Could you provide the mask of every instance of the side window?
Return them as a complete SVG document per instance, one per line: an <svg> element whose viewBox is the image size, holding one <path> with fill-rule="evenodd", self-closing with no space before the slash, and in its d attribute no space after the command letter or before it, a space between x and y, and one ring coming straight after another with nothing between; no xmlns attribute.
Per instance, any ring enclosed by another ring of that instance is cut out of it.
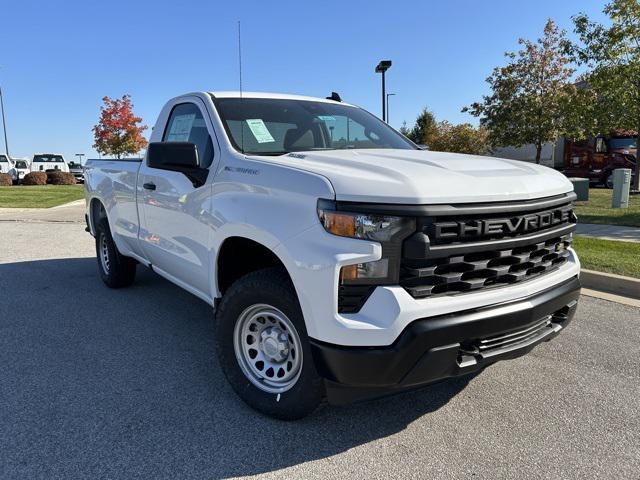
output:
<svg viewBox="0 0 640 480"><path fill-rule="evenodd" d="M170 115L168 123L163 136L163 141L168 142L187 142L194 143L197 148L199 161L201 168L206 168L210 166L213 160L213 145L205 121L199 108L194 103L184 103L175 106Z"/></svg>
<svg viewBox="0 0 640 480"><path fill-rule="evenodd" d="M606 144L604 138L600 137L598 137L597 136L595 149L596 153L606 153L607 149Z"/></svg>

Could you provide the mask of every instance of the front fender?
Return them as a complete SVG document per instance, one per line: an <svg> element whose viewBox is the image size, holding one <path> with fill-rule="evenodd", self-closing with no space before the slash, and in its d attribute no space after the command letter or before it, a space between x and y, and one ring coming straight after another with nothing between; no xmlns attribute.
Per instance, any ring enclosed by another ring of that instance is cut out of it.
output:
<svg viewBox="0 0 640 480"><path fill-rule="evenodd" d="M317 211L317 202L319 198L334 198L335 194L329 181L322 176L283 166L245 159L233 167L224 167L218 172L213 186L211 208L208 216L213 232L211 243L211 258L216 266L220 249L225 240L231 237L240 237L257 242L275 253L290 272L290 266L277 252L278 246L288 240L315 226L320 226ZM217 275L212 275L211 290L214 298L221 297L217 282Z"/></svg>

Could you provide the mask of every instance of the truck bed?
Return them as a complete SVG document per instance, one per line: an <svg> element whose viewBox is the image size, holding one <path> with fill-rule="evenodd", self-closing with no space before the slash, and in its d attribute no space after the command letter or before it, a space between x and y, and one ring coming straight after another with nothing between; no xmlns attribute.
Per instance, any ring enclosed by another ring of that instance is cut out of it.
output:
<svg viewBox="0 0 640 480"><path fill-rule="evenodd" d="M111 227L126 245L117 245L124 251L138 251L138 236L140 224L136 202L137 193L136 188L138 172L142 164L142 159L90 159L85 166L85 187L88 197L97 192L97 198L114 200L106 205L110 218L118 219Z"/></svg>

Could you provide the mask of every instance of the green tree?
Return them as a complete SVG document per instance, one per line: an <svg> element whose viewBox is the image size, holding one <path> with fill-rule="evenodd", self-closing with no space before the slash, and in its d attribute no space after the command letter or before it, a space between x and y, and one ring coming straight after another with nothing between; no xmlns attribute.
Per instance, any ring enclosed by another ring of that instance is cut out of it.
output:
<svg viewBox="0 0 640 480"><path fill-rule="evenodd" d="M403 135L408 138L410 138L411 134L411 130L407 127L407 122L405 121L403 121L403 123L401 127L399 128L399 132Z"/></svg>
<svg viewBox="0 0 640 480"><path fill-rule="evenodd" d="M428 146L430 150L448 152L475 154L485 154L490 151L489 133L486 127L482 126L476 128L468 123L454 125L447 121L437 121L433 113L425 107L416 120L415 126L408 128L405 121L400 129L401 133L416 143Z"/></svg>
<svg viewBox="0 0 640 480"><path fill-rule="evenodd" d="M421 145L426 145L430 147L434 140L438 136L437 123L434 114L425 107L417 118L415 124L411 130L406 129L404 125L405 131L400 131L406 136L415 143Z"/></svg>
<svg viewBox="0 0 640 480"><path fill-rule="evenodd" d="M591 116L592 120L587 126L587 134L607 133L613 129L624 129L636 131L636 145L640 145L640 2L636 0L613 0L605 6L603 11L611 20L609 27L592 21L584 13L573 17L575 31L580 41L572 46L571 50L577 62L588 67L589 71L584 77L591 102L582 105L582 117ZM637 190L640 175L636 174L634 186Z"/></svg>
<svg viewBox="0 0 640 480"><path fill-rule="evenodd" d="M490 152L489 135L487 128L481 125L477 128L468 123L454 125L445 120L437 123L437 135L430 146L431 149L437 151L461 153L481 155Z"/></svg>
<svg viewBox="0 0 640 480"><path fill-rule="evenodd" d="M576 90L570 81L574 71L571 65L564 31L559 29L550 18L546 23L542 37L535 42L519 38L521 49L517 52L507 52L505 55L508 60L507 66L496 67L486 81L491 86L491 94L483 97L482 101L474 103L463 110L481 118L481 124L488 129L491 146L521 146L525 144L534 144L536 148L536 163L539 163L543 144L550 141L555 141L557 137L565 133L566 127L567 109L571 108L571 99Z"/></svg>

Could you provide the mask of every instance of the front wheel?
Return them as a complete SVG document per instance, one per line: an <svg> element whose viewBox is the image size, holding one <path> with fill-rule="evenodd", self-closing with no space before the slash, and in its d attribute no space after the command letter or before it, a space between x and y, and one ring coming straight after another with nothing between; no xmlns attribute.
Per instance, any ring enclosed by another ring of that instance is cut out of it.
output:
<svg viewBox="0 0 640 480"><path fill-rule="evenodd" d="M319 406L324 394L323 382L315 370L302 313L291 280L281 268L271 268L248 274L234 283L224 295L216 313L216 338L219 361L226 377L234 390L248 405L261 412L276 418L287 420L299 419L313 412Z"/></svg>
<svg viewBox="0 0 640 480"><path fill-rule="evenodd" d="M611 172L607 177L605 183L606 188L611 189L613 189L613 175Z"/></svg>

